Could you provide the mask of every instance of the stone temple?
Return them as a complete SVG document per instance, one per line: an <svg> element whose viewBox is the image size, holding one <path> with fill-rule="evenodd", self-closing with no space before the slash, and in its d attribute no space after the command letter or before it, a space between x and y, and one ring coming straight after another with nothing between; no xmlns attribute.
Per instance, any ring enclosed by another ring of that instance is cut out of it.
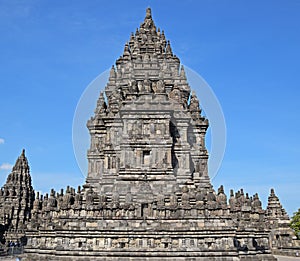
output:
<svg viewBox="0 0 300 261"><path fill-rule="evenodd" d="M125 45L124 52L111 69L109 79L104 92L100 93L94 116L87 122L91 140L88 152L88 170L86 183L76 189L68 186L65 190L51 192L45 195L35 194L32 186L28 163L23 150L0 192L0 237L3 250L11 242L18 242L24 246L24 260L162 260L276 260L273 254L290 254L299 249L299 244L288 225L289 219L273 189L270 194L267 208L263 209L258 195L250 196L242 190L230 193L229 201L222 186L216 190L212 187L208 174L208 154L205 144L205 135L209 124L207 119L201 115L198 97L191 90L179 58L173 54L170 43L166 38L164 32L156 28L148 7L144 21Z"/></svg>

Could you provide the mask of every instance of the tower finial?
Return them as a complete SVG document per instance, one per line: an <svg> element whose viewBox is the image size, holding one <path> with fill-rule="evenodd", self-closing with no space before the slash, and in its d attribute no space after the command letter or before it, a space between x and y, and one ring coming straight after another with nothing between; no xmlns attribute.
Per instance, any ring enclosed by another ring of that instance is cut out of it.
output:
<svg viewBox="0 0 300 261"><path fill-rule="evenodd" d="M142 31L143 34L144 30L149 31L149 30L151 31L155 31L156 33L156 28L152 19L152 16L150 7L149 6L146 10L146 15L143 23L141 24L140 29L144 29Z"/></svg>
<svg viewBox="0 0 300 261"><path fill-rule="evenodd" d="M270 195L274 196L275 194L274 188L271 188L270 193Z"/></svg>
<svg viewBox="0 0 300 261"><path fill-rule="evenodd" d="M169 39L167 42L166 50L166 54L170 56L172 56L173 55L170 43Z"/></svg>
<svg viewBox="0 0 300 261"><path fill-rule="evenodd" d="M146 18L149 18L147 19L152 18L151 9L150 7L147 7L146 12Z"/></svg>
<svg viewBox="0 0 300 261"><path fill-rule="evenodd" d="M186 79L186 76L184 67L182 64L180 72L180 76L184 79Z"/></svg>

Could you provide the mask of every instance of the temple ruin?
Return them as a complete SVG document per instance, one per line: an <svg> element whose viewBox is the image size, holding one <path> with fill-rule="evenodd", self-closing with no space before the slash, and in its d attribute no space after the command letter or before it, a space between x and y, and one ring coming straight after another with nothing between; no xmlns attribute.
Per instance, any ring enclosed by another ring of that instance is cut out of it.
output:
<svg viewBox="0 0 300 261"><path fill-rule="evenodd" d="M212 186L208 173L208 152L205 145L205 135L210 122L202 115L197 94L191 90L183 67L178 57L173 54L170 43L166 38L164 32L156 27L153 21L149 7L144 21L125 45L124 52L112 67L105 91L100 93L94 114L87 122L91 140L88 152L88 170L86 183L76 189L68 186L65 190L51 192L44 195L35 194L32 186L28 163L23 150L0 192L0 208L1 242L3 246L12 241L17 241L24 245L26 260L123 260L224 260L228 261L243 260L275 260L273 253L293 253L299 246L289 226L289 219L272 188L267 208L263 209L258 194L251 196L243 191L231 192L228 199L222 186L216 190Z"/></svg>

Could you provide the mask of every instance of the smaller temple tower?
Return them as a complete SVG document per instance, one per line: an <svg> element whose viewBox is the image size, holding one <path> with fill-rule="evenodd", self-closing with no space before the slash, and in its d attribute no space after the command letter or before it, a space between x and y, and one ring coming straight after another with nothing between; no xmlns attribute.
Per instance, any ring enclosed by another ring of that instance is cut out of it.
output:
<svg viewBox="0 0 300 261"><path fill-rule="evenodd" d="M30 213L33 205L34 197L34 191L32 186L31 181L30 171L27 159L25 155L25 150L23 150L21 154L18 158L11 172L8 176L6 182L0 191L0 231L1 243L4 244L10 241L15 242L22 241L24 236L27 223L30 219Z"/></svg>
<svg viewBox="0 0 300 261"><path fill-rule="evenodd" d="M290 220L285 210L282 206L279 199L276 195L274 189L272 188L269 195L268 199L268 203L265 216L266 216L266 222L270 230L270 235L269 233L271 247L275 254L285 254L290 255L299 251L299 241L295 240L294 232L289 226Z"/></svg>

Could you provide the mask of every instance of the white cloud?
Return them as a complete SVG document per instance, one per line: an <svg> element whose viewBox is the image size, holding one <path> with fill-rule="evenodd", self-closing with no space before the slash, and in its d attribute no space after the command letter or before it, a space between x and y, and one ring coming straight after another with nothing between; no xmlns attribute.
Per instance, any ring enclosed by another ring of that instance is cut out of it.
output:
<svg viewBox="0 0 300 261"><path fill-rule="evenodd" d="M8 170L12 169L13 165L12 165L8 163L2 163L4 164L0 165L0 170Z"/></svg>
<svg viewBox="0 0 300 261"><path fill-rule="evenodd" d="M2 138L0 138L0 144L4 144L5 140Z"/></svg>

